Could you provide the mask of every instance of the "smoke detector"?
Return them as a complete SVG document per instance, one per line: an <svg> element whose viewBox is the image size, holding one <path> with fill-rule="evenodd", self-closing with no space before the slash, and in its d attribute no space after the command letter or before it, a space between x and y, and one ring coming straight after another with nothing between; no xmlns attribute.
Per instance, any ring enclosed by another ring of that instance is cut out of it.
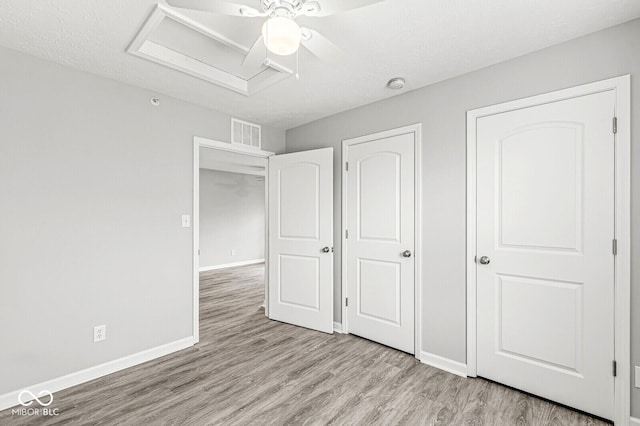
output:
<svg viewBox="0 0 640 426"><path fill-rule="evenodd" d="M406 82L404 78L396 77L398 78L393 78L388 81L387 86L387 87L391 89L396 90L402 89L405 85Z"/></svg>

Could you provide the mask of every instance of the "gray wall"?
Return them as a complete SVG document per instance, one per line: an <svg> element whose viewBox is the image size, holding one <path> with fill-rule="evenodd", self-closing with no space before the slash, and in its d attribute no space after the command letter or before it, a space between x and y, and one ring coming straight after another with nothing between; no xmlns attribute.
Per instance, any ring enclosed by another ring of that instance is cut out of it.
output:
<svg viewBox="0 0 640 426"><path fill-rule="evenodd" d="M418 122L423 123L423 254L423 350L461 362L466 360L465 329L465 179L466 171L465 154L466 135L465 114L467 110L625 74L632 74L632 114L634 118L640 95L640 89L634 78L640 74L640 19L421 89L336 115L287 131L287 152L326 147L335 147L334 176L335 240L340 242L341 216L341 177L340 172L341 140ZM632 126L632 255L640 249L640 229L636 221L640 214L640 124L634 119ZM640 258L634 255L632 261L632 364L640 366ZM337 247L335 255L335 320L340 321L340 293L341 249ZM633 414L640 418L640 389L632 390Z"/></svg>
<svg viewBox="0 0 640 426"><path fill-rule="evenodd" d="M197 135L223 141L230 140L230 116L162 96L162 106L154 108L148 102L153 93L1 48L0 53L0 337L0 395L192 335L192 229L181 228L181 214L192 214L192 136ZM284 131L263 127L265 150L284 151ZM93 325L107 324L107 341L92 343Z"/></svg>
<svg viewBox="0 0 640 426"><path fill-rule="evenodd" d="M259 259L264 259L265 239L265 186L264 177L213 170L200 169L200 268ZM236 251L235 257L230 254L232 249Z"/></svg>

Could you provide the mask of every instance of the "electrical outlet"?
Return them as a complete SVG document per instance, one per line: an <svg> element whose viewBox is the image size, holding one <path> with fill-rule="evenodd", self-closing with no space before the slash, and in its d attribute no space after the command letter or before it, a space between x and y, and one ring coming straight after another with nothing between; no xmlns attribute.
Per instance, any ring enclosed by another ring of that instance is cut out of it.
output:
<svg viewBox="0 0 640 426"><path fill-rule="evenodd" d="M94 343L97 342L101 341L106 340L106 325L100 325L94 327Z"/></svg>
<svg viewBox="0 0 640 426"><path fill-rule="evenodd" d="M635 366L635 386L636 388L640 388L640 366Z"/></svg>
<svg viewBox="0 0 640 426"><path fill-rule="evenodd" d="M231 249L231 256L235 256L236 255L236 251L235 249Z"/></svg>

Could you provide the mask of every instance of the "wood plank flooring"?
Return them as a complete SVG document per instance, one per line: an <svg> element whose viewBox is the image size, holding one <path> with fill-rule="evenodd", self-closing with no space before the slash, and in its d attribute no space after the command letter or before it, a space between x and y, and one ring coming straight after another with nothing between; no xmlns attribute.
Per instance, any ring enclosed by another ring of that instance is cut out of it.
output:
<svg viewBox="0 0 640 426"><path fill-rule="evenodd" d="M329 335L269 320L259 306L263 300L263 264L201 273L201 342L195 347L56 393L53 407L59 410L59 416L50 418L11 416L11 410L0 411L0 425L332 425L604 425L608 423L482 379L465 379L419 363L414 357L354 336L337 334Z"/></svg>

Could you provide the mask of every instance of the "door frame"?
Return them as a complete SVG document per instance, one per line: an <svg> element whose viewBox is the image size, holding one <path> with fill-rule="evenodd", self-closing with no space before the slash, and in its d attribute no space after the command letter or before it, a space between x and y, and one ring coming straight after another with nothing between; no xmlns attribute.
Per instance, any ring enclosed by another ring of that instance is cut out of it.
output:
<svg viewBox="0 0 640 426"><path fill-rule="evenodd" d="M630 415L630 236L630 74L539 95L472 110L467 112L467 231L466 262L467 296L467 376L472 377L477 376L477 318L476 243L477 191L476 180L477 175L476 162L476 123L479 118L497 114L597 93L614 90L615 95L615 117L617 117L617 132L614 136L615 144L615 237L617 241L617 252L614 263L614 313L614 351L617 364L617 375L614 380L614 423L622 425L628 424Z"/></svg>
<svg viewBox="0 0 640 426"><path fill-rule="evenodd" d="M194 344L199 343L199 246L199 232L200 226L199 201L199 184L200 157L199 153L201 147L212 149L225 152L231 152L252 157L257 157L267 159L275 153L241 145L237 145L225 142L221 142L201 137L194 136L193 141L193 172L192 239L193 243L192 250L193 268L192 275L193 297L192 307L193 313L193 329L192 329ZM265 167L265 303L265 315L268 315L268 235L269 231L268 204L268 161Z"/></svg>
<svg viewBox="0 0 640 426"><path fill-rule="evenodd" d="M414 133L414 206L415 258L414 267L414 357L420 359L421 348L422 300L422 176L421 146L422 142L422 123L414 124L345 140L342 141L341 177L342 181L342 220L341 233L342 255L341 298L340 302L342 321L342 333L349 334L347 314L347 308L345 302L347 291L347 241L346 237L347 223L347 174L346 167L348 146L411 133Z"/></svg>

